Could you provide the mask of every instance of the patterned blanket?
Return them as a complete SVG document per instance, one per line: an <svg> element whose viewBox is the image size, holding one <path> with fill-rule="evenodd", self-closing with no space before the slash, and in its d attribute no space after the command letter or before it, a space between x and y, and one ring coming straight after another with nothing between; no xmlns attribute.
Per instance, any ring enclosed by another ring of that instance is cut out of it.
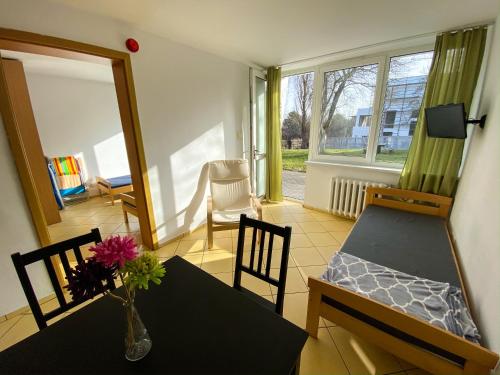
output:
<svg viewBox="0 0 500 375"><path fill-rule="evenodd" d="M480 340L479 332L471 317L464 300L460 289L449 284L421 278L400 272L362 259L343 252L337 252L331 259L327 269L321 278L326 281L350 290L407 313L476 343Z"/></svg>

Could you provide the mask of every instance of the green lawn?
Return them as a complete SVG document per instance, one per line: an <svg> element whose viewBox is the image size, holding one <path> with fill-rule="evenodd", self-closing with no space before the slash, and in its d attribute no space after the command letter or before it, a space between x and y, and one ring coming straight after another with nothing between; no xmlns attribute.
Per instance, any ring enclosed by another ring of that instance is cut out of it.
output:
<svg viewBox="0 0 500 375"><path fill-rule="evenodd" d="M290 149L282 149L283 169L288 170L306 172L305 162L308 158L308 150L296 149L288 150ZM377 161L380 162L400 164L404 164L407 156L407 151L401 150L395 150L391 152L385 151L377 155ZM343 150L326 149L325 153L330 155L343 156L352 156L363 157L364 153L362 149L341 149Z"/></svg>
<svg viewBox="0 0 500 375"><path fill-rule="evenodd" d="M305 172L306 170L305 162L308 158L308 149L282 149L282 155L283 169L286 170Z"/></svg>

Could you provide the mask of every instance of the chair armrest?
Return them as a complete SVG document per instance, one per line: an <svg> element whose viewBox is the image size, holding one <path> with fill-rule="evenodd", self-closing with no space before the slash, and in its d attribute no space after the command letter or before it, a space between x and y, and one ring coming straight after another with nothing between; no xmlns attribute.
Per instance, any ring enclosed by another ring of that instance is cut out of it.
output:
<svg viewBox="0 0 500 375"><path fill-rule="evenodd" d="M251 194L251 202L254 207L257 211L259 220L262 220L262 206L258 198L253 194Z"/></svg>

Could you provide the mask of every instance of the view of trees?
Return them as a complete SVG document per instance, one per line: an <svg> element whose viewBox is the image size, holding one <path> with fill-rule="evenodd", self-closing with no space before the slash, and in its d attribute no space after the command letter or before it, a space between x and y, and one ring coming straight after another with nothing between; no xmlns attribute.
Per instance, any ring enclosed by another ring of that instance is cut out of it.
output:
<svg viewBox="0 0 500 375"><path fill-rule="evenodd" d="M294 86L291 88L294 93L294 110L288 113L287 117L283 120L282 129L282 139L289 142L293 139L298 139L296 138L302 139L301 148L306 149L309 147L309 139L311 116L313 85L313 73L306 73L291 77L289 84Z"/></svg>

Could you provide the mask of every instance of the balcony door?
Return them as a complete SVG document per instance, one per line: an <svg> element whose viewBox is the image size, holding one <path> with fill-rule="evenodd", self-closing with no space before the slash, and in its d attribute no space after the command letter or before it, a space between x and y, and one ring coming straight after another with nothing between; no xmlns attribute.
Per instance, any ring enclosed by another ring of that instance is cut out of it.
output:
<svg viewBox="0 0 500 375"><path fill-rule="evenodd" d="M251 109L250 134L249 138L250 142L250 150L249 157L251 172L252 188L257 197L261 198L265 196L266 192L266 166L267 162L266 155L266 106L267 84L264 73L251 68L250 71L250 107Z"/></svg>

